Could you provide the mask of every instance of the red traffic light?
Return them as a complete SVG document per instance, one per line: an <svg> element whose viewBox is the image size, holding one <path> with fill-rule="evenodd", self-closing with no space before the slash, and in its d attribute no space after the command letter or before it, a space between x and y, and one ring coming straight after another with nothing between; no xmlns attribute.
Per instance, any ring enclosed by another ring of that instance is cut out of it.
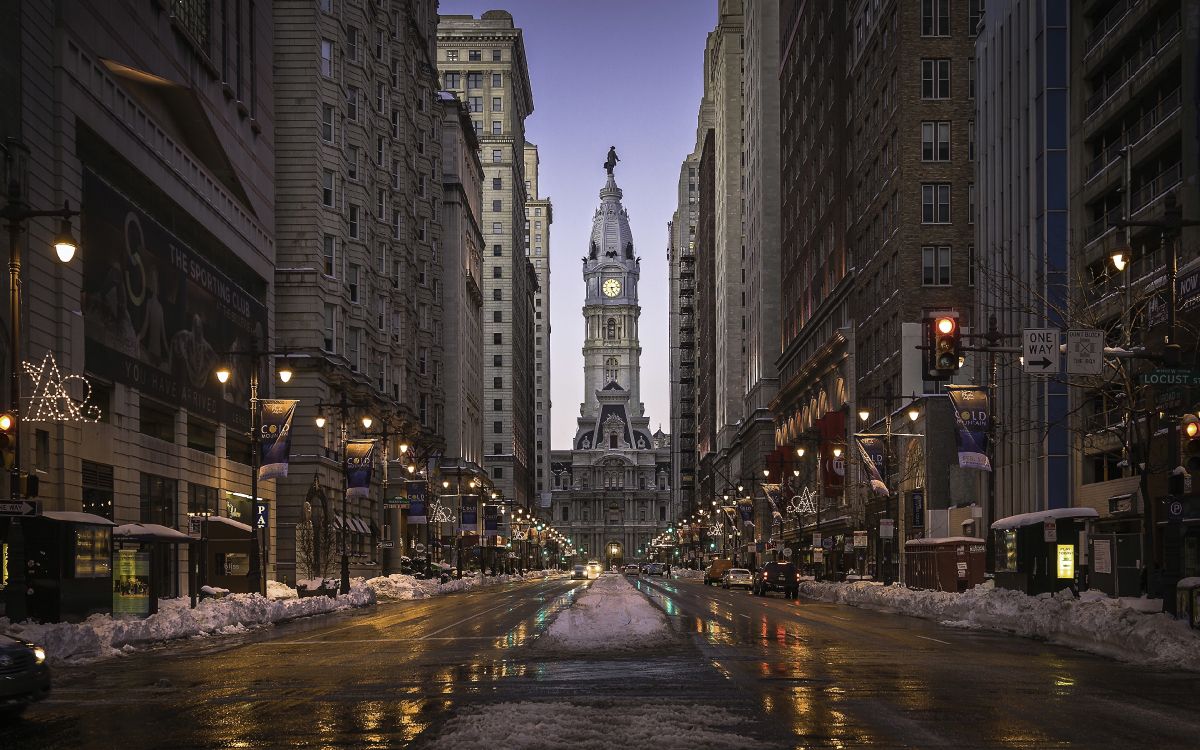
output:
<svg viewBox="0 0 1200 750"><path fill-rule="evenodd" d="M948 317L940 317L936 319L935 326L938 333L946 335L953 333L957 325L956 321L952 318Z"/></svg>

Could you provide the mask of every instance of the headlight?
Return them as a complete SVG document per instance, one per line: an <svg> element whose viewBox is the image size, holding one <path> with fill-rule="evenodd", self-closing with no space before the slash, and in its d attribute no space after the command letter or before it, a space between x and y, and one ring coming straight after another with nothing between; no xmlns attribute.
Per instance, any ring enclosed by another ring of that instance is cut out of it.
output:
<svg viewBox="0 0 1200 750"><path fill-rule="evenodd" d="M46 654L44 649L39 646L35 646L32 648L37 663L40 664L44 662L46 658Z"/></svg>

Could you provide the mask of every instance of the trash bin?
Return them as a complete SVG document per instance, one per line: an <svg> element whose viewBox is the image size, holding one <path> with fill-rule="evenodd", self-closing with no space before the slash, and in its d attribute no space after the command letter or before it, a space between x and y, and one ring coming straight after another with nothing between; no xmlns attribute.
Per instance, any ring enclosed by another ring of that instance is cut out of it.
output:
<svg viewBox="0 0 1200 750"><path fill-rule="evenodd" d="M972 537L947 537L943 538L925 538L909 540L905 543L905 583L910 588L960 592L984 581L986 561L985 540Z"/></svg>
<svg viewBox="0 0 1200 750"><path fill-rule="evenodd" d="M1187 620L1191 627L1200 629L1200 577L1190 577L1179 580L1176 584L1176 618Z"/></svg>

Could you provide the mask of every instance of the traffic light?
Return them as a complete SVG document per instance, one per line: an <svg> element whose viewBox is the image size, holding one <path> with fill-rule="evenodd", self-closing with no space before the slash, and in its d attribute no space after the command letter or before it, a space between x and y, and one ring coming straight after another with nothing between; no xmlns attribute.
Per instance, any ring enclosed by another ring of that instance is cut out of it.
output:
<svg viewBox="0 0 1200 750"><path fill-rule="evenodd" d="M1200 422L1195 415L1189 415L1184 417L1181 427L1183 435L1186 441L1185 448L1185 459L1184 464L1189 473L1200 472Z"/></svg>
<svg viewBox="0 0 1200 750"><path fill-rule="evenodd" d="M15 465L16 437L15 433L17 422L15 416L11 413L0 413L0 463L5 471L11 470Z"/></svg>
<svg viewBox="0 0 1200 750"><path fill-rule="evenodd" d="M926 318L926 333L925 352L926 372L930 379L944 379L952 377L959 368L962 355L961 333L959 327L958 312L943 312Z"/></svg>

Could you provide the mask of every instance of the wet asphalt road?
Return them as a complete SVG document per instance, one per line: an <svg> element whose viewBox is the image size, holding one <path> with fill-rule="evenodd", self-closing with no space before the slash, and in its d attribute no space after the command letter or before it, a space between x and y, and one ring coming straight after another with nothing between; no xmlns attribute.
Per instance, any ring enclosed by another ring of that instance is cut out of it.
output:
<svg viewBox="0 0 1200 750"><path fill-rule="evenodd" d="M15 725L0 726L0 748L106 748L447 747L437 737L449 719L501 702L534 702L560 713L565 705L611 707L698 704L723 707L740 721L731 731L761 747L1194 747L1200 744L1199 675L1145 669L1026 639L951 629L923 620L824 603L762 599L689 581L641 580L636 584L665 611L680 636L677 647L599 659L547 653L536 638L586 584L557 579L499 586L301 621L243 636L194 642L86 666L56 669L54 694ZM606 728L614 748L628 747L619 724ZM552 735L542 747L556 747Z"/></svg>

